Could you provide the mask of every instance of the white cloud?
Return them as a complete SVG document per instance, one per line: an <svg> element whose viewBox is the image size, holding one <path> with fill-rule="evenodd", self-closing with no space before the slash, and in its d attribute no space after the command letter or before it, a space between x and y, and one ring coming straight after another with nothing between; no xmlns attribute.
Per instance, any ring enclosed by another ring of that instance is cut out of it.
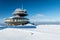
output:
<svg viewBox="0 0 60 40"><path fill-rule="evenodd" d="M46 16L42 14L37 14L33 16L30 18L30 21L35 22L55 22L60 21L59 19L55 19L48 16Z"/></svg>
<svg viewBox="0 0 60 40"><path fill-rule="evenodd" d="M36 22L34 21L40 21L42 17L43 18L46 16L42 14L37 14L33 16L30 18L30 21Z"/></svg>
<svg viewBox="0 0 60 40"><path fill-rule="evenodd" d="M45 17L45 15L41 14L37 14L31 17L34 18L38 18Z"/></svg>
<svg viewBox="0 0 60 40"><path fill-rule="evenodd" d="M0 19L0 23L4 23L4 19Z"/></svg>

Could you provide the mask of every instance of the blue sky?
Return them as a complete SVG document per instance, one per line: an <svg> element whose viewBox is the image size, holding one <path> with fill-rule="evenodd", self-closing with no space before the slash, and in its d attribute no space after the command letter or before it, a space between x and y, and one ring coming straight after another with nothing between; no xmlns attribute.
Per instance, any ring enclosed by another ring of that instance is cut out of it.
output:
<svg viewBox="0 0 60 40"><path fill-rule="evenodd" d="M55 22L56 21L60 21L60 0L0 0L0 21L3 21L3 19L8 17L12 16L13 11L17 8L21 8L22 6L22 2L23 4L23 8L27 10L28 14L29 14L28 17L30 20L31 21L38 21L45 22L49 21L50 23L50 21Z"/></svg>

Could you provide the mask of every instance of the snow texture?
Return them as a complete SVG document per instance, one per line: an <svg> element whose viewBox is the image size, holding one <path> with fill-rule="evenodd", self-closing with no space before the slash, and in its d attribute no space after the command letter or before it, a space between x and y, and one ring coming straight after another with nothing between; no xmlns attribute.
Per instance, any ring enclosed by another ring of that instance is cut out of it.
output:
<svg viewBox="0 0 60 40"><path fill-rule="evenodd" d="M8 28L1 30L0 31L0 40L60 40L60 25L38 25L36 29L22 29L12 28Z"/></svg>

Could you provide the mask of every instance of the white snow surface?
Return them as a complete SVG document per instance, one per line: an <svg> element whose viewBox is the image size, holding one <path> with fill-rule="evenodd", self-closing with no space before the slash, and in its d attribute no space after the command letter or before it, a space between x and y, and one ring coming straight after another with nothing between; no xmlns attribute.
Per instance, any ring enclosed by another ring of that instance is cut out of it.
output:
<svg viewBox="0 0 60 40"><path fill-rule="evenodd" d="M38 25L36 29L31 28L33 29L22 29L12 28L8 28L1 30L0 31L0 40L60 40L60 25Z"/></svg>

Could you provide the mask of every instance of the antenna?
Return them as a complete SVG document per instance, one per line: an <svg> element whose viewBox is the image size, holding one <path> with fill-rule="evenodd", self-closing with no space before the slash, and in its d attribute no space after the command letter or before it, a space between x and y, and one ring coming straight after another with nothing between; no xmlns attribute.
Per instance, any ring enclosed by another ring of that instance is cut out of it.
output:
<svg viewBox="0 0 60 40"><path fill-rule="evenodd" d="M22 3L22 11L23 9L23 1Z"/></svg>

